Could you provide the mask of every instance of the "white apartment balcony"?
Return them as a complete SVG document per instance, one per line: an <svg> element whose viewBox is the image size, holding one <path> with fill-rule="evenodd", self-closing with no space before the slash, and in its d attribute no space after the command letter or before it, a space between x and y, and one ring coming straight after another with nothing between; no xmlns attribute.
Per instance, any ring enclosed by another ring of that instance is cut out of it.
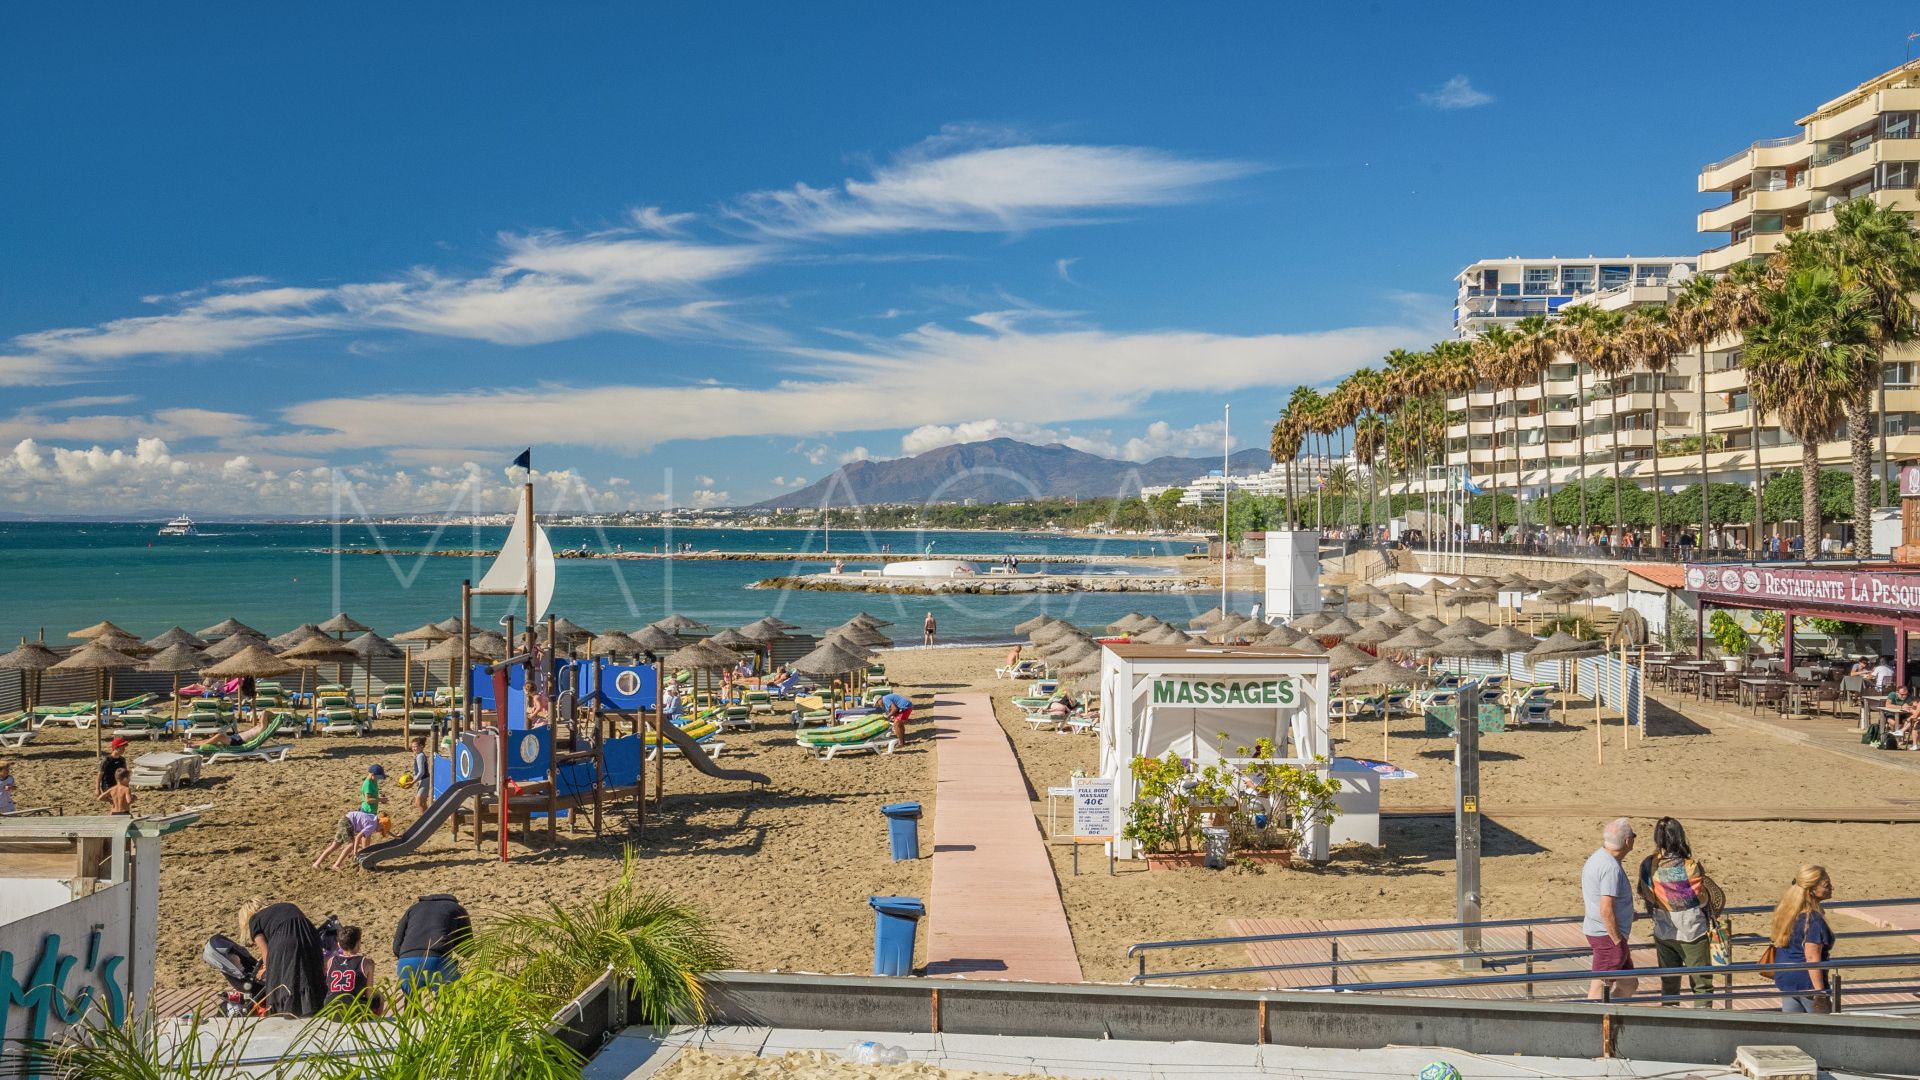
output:
<svg viewBox="0 0 1920 1080"><path fill-rule="evenodd" d="M1590 418L1609 416L1621 413L1634 413L1652 411L1656 405L1656 394L1649 392L1634 392L1606 397L1598 398L1589 404L1588 413ZM1670 407L1662 401L1663 406Z"/></svg>
<svg viewBox="0 0 1920 1080"><path fill-rule="evenodd" d="M1741 196L1726 204L1700 211L1697 217L1697 231L1710 233L1728 231L1751 218L1753 211L1753 202L1750 194Z"/></svg>
<svg viewBox="0 0 1920 1080"><path fill-rule="evenodd" d="M1468 437L1469 432L1469 426L1465 421L1460 423L1452 424L1446 428L1446 436L1449 440Z"/></svg>
<svg viewBox="0 0 1920 1080"><path fill-rule="evenodd" d="M1586 452L1590 454L1599 453L1610 454L1616 444L1623 450L1652 448L1654 435L1650 429L1620 431L1590 436L1585 440Z"/></svg>
<svg viewBox="0 0 1920 1080"><path fill-rule="evenodd" d="M1489 407L1495 404L1500 392L1493 390L1475 390L1469 392L1467 396L1467 407Z"/></svg>
<svg viewBox="0 0 1920 1080"><path fill-rule="evenodd" d="M1803 130L1792 135L1756 142L1747 148L1702 169L1698 179L1698 190L1702 192L1730 191L1749 180L1756 169L1786 167L1807 160L1810 151L1806 141L1806 134Z"/></svg>
<svg viewBox="0 0 1920 1080"><path fill-rule="evenodd" d="M1838 137L1866 124L1885 112L1920 111L1920 87L1892 87L1864 96L1861 100L1836 113L1807 122L1803 132L1814 141Z"/></svg>
<svg viewBox="0 0 1920 1080"><path fill-rule="evenodd" d="M1778 249L1788 234L1784 232L1774 233L1756 233L1746 238L1703 253L1699 260L1699 270L1704 273L1715 273L1747 260L1768 255Z"/></svg>
<svg viewBox="0 0 1920 1080"><path fill-rule="evenodd" d="M1490 436L1494 434L1496 427L1500 425L1500 421L1491 419L1481 420L1470 420L1467 425L1467 435L1472 436Z"/></svg>
<svg viewBox="0 0 1920 1080"><path fill-rule="evenodd" d="M1445 408L1449 411L1463 412L1467 407L1467 397L1464 395L1448 396L1445 401Z"/></svg>
<svg viewBox="0 0 1920 1080"><path fill-rule="evenodd" d="M1747 430L1753 423L1751 409L1741 409L1723 410L1709 413L1707 423L1709 433L1723 433Z"/></svg>
<svg viewBox="0 0 1920 1080"><path fill-rule="evenodd" d="M1911 214L1920 214L1920 195L1912 188L1883 188L1858 197L1871 199L1881 206L1895 209ZM1829 228L1835 223L1835 210L1849 200L1841 197L1822 200L1816 200L1807 218L1807 228L1814 230Z"/></svg>
<svg viewBox="0 0 1920 1080"><path fill-rule="evenodd" d="M1706 375L1706 387L1709 394L1729 393L1744 389L1747 385L1747 374L1744 368L1734 367L1721 370L1709 370Z"/></svg>
<svg viewBox="0 0 1920 1080"><path fill-rule="evenodd" d="M1821 189L1838 187L1872 170L1874 166L1882 163L1920 161L1920 139L1904 138L1875 139L1865 146L1815 165L1810 172L1810 183L1813 188Z"/></svg>
<svg viewBox="0 0 1920 1080"><path fill-rule="evenodd" d="M1509 400L1524 402L1530 402L1538 400L1541 396L1541 392L1538 380L1509 390Z"/></svg>

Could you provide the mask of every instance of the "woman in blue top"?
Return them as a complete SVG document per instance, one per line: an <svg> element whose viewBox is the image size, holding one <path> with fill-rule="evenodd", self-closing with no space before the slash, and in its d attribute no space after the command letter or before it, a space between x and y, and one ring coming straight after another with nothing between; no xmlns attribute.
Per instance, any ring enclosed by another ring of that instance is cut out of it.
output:
<svg viewBox="0 0 1920 1080"><path fill-rule="evenodd" d="M1770 936L1776 962L1786 964L1821 961L1830 957L1834 936L1825 919L1821 903L1833 896L1833 885L1826 869L1816 864L1803 866L1774 911ZM1790 1013L1828 1013L1831 1007L1826 970L1776 970L1773 981L1782 994L1782 1011Z"/></svg>

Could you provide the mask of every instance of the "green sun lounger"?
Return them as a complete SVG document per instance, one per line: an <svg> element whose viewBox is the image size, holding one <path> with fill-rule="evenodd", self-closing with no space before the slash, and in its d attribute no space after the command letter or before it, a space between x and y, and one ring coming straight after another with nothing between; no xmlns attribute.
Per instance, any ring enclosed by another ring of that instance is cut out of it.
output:
<svg viewBox="0 0 1920 1080"><path fill-rule="evenodd" d="M823 760L830 760L839 753L865 751L877 753L891 753L898 746L885 713L874 713L845 723L811 731L803 730L796 735L798 743L818 752Z"/></svg>
<svg viewBox="0 0 1920 1080"><path fill-rule="evenodd" d="M23 711L12 714L4 720L0 720L0 746L16 747L23 746L37 735L38 730L34 722L35 718L32 714Z"/></svg>
<svg viewBox="0 0 1920 1080"><path fill-rule="evenodd" d="M194 746L193 751L211 760L242 760L283 761L292 748L290 744L267 745L269 741L290 718L287 713L273 713L259 733L239 746Z"/></svg>
<svg viewBox="0 0 1920 1080"><path fill-rule="evenodd" d="M318 730L323 734L344 734L358 736L364 736L371 731L373 725L354 709L348 708L321 709Z"/></svg>

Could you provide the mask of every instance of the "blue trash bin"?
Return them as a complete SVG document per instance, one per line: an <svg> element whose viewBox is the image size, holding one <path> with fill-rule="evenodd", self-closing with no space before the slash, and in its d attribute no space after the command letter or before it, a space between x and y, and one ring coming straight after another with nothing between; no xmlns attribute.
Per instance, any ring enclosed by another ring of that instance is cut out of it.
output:
<svg viewBox="0 0 1920 1080"><path fill-rule="evenodd" d="M918 921L925 915L925 904L917 898L896 896L869 896L869 905L876 911L874 974L881 976L910 976L913 970L913 959Z"/></svg>
<svg viewBox="0 0 1920 1080"><path fill-rule="evenodd" d="M888 820L891 856L894 861L915 860L919 858L918 837L918 820L921 814L921 804L914 802L901 802L884 805L881 810Z"/></svg>

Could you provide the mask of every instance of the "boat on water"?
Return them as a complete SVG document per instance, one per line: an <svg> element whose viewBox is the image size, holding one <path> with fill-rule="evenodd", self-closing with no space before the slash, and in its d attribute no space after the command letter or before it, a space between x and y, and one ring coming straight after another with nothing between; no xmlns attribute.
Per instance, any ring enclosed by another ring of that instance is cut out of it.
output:
<svg viewBox="0 0 1920 1080"><path fill-rule="evenodd" d="M158 532L159 536L167 537L176 536L198 536L194 521L186 515L182 514L163 525Z"/></svg>

